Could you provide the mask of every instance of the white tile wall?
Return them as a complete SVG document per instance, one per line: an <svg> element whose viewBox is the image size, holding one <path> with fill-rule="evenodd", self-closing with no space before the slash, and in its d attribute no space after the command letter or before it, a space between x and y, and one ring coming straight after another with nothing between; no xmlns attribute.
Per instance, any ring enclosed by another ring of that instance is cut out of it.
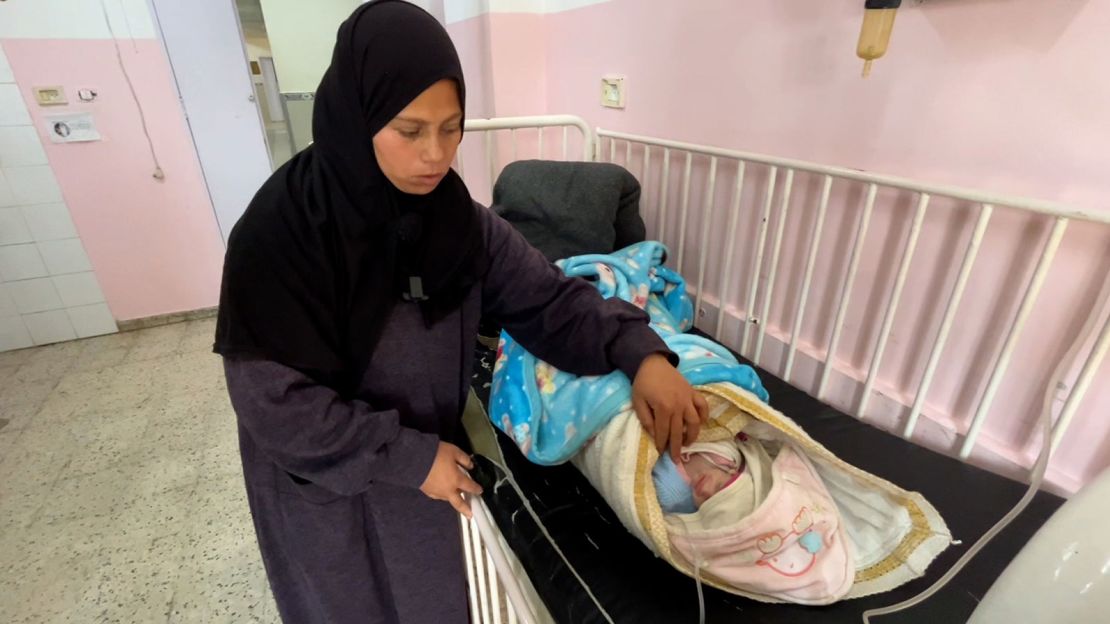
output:
<svg viewBox="0 0 1110 624"><path fill-rule="evenodd" d="M50 274L35 244L14 245L0 246L0 278L8 282L42 277L46 277Z"/></svg>
<svg viewBox="0 0 1110 624"><path fill-rule="evenodd" d="M5 176L16 201L22 205L57 203L63 201L61 190L51 169L47 164L37 166L15 167L5 167Z"/></svg>
<svg viewBox="0 0 1110 624"><path fill-rule="evenodd" d="M52 282L60 297L62 303L66 307L76 307L105 302L103 294L93 272L87 272L56 276L51 278Z"/></svg>
<svg viewBox="0 0 1110 624"><path fill-rule="evenodd" d="M34 344L39 345L76 339L77 335L74 327L66 310L54 310L45 312L23 315L22 318L30 334Z"/></svg>
<svg viewBox="0 0 1110 624"><path fill-rule="evenodd" d="M11 207L17 205L13 194L2 169L0 169L0 207Z"/></svg>
<svg viewBox="0 0 1110 624"><path fill-rule="evenodd" d="M5 55L1 46L0 49L0 83L15 83L14 75Z"/></svg>
<svg viewBox="0 0 1110 624"><path fill-rule="evenodd" d="M67 313L78 337L84 338L118 332L116 323L106 303L99 303L91 305L67 308Z"/></svg>
<svg viewBox="0 0 1110 624"><path fill-rule="evenodd" d="M60 275L83 272L92 270L91 264L84 250L80 240L75 238L62 240L41 242L37 243L38 249L51 275Z"/></svg>
<svg viewBox="0 0 1110 624"><path fill-rule="evenodd" d="M65 204L59 203L57 204L46 204L22 207L21 211L33 239L37 241L46 241L73 238L77 238L78 234Z"/></svg>
<svg viewBox="0 0 1110 624"><path fill-rule="evenodd" d="M118 329L79 237L44 149L3 52L0 47L0 351L112 333Z"/></svg>
<svg viewBox="0 0 1110 624"><path fill-rule="evenodd" d="M35 128L31 126L11 126L7 127L0 127L0 167L12 167L48 164L47 157Z"/></svg>
<svg viewBox="0 0 1110 624"><path fill-rule="evenodd" d="M0 208L0 245L12 245L16 244L34 242L30 229L24 218L22 211L19 208L12 207L8 208Z"/></svg>
<svg viewBox="0 0 1110 624"><path fill-rule="evenodd" d="M53 281L48 278L34 279L11 282L7 284L9 292L20 314L30 314L63 308L63 302Z"/></svg>
<svg viewBox="0 0 1110 624"><path fill-rule="evenodd" d="M7 285L3 283L0 283L0 318L5 318L19 315L18 314L18 310L15 305L15 303L10 294Z"/></svg>
<svg viewBox="0 0 1110 624"><path fill-rule="evenodd" d="M145 0L112 0L105 2L93 0L17 0L3 4L4 13L0 21L0 38L67 39L109 39L112 31L121 39L152 39L157 36L152 17ZM105 15L111 27L110 31L105 21Z"/></svg>
<svg viewBox="0 0 1110 624"><path fill-rule="evenodd" d="M12 317L0 318L0 351L5 351L19 349L33 346L33 342L29 332L22 318L18 316Z"/></svg>
<svg viewBox="0 0 1110 624"><path fill-rule="evenodd" d="M0 83L0 126L32 126L32 121L18 88L15 84Z"/></svg>

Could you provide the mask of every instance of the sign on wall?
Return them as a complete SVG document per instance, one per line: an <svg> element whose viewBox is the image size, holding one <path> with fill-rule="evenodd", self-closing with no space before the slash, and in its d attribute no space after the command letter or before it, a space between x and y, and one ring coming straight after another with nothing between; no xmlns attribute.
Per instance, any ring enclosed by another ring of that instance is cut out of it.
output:
<svg viewBox="0 0 1110 624"><path fill-rule="evenodd" d="M102 139L97 129L92 114L87 112L45 115L44 120L50 140L54 143L67 143L98 141Z"/></svg>

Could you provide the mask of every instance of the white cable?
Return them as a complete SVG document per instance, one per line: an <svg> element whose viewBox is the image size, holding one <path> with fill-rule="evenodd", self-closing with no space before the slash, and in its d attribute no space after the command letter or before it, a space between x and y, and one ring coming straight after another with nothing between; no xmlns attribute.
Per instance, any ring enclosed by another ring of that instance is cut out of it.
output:
<svg viewBox="0 0 1110 624"><path fill-rule="evenodd" d="M541 532L593 602L596 608L609 624L615 624L614 620L604 608L585 581L579 574L553 538L547 530L539 516L533 509L527 496L513 478L512 473L506 466L489 457L485 458L506 473L504 479L509 483L520 498L525 508L534 521Z"/></svg>
<svg viewBox="0 0 1110 624"><path fill-rule="evenodd" d="M706 620L706 611L703 585L700 573L700 569L703 563L698 549L694 540L689 539L690 533L688 526L680 513L673 516L678 519L681 523L688 539L694 555L693 567L699 606L699 624L705 624Z"/></svg>
<svg viewBox="0 0 1110 624"><path fill-rule="evenodd" d="M1103 290L1077 339L1057 364L1049 381L1041 412L1042 446L1033 469L1029 486L1018 503L972 545L948 571L932 585L918 594L897 604L865 611L862 615L864 624L870 624L872 616L888 615L908 609L931 597L945 586L995 537L1011 523L1028 505L1042 484L1049 460L1052 454L1053 405L1056 392L1068 366L1074 362L1079 349L1088 342L1100 318L1104 300L1110 300L1110 279L1103 285Z"/></svg>
<svg viewBox="0 0 1110 624"><path fill-rule="evenodd" d="M114 45L117 61L138 111L141 126L149 148L154 166L153 177L158 180L164 180L165 176L156 153L149 131L144 110L123 60L121 48L111 23L106 5L104 0L100 0L103 18ZM124 9L125 17L127 11Z"/></svg>

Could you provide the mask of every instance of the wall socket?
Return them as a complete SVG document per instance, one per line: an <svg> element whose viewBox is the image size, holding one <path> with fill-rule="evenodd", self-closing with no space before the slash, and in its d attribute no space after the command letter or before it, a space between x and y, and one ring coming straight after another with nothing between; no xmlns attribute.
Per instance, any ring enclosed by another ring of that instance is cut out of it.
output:
<svg viewBox="0 0 1110 624"><path fill-rule="evenodd" d="M607 75L602 77L601 84L601 104L605 107L621 109L625 108L626 92L626 77L617 75Z"/></svg>
<svg viewBox="0 0 1110 624"><path fill-rule="evenodd" d="M41 106L49 106L64 105L68 103L63 86L43 86L32 88L37 103Z"/></svg>

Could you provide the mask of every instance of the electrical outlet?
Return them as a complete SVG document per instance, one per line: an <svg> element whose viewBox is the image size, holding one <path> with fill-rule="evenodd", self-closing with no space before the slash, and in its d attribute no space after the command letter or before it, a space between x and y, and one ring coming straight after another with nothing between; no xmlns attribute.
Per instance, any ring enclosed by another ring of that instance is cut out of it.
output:
<svg viewBox="0 0 1110 624"><path fill-rule="evenodd" d="M602 76L601 85L601 104L605 107L622 109L625 108L625 88L626 80L624 76L610 75Z"/></svg>
<svg viewBox="0 0 1110 624"><path fill-rule="evenodd" d="M68 103L63 86L45 86L43 87L33 87L32 90L35 96L37 103L41 106L51 106L64 105Z"/></svg>

